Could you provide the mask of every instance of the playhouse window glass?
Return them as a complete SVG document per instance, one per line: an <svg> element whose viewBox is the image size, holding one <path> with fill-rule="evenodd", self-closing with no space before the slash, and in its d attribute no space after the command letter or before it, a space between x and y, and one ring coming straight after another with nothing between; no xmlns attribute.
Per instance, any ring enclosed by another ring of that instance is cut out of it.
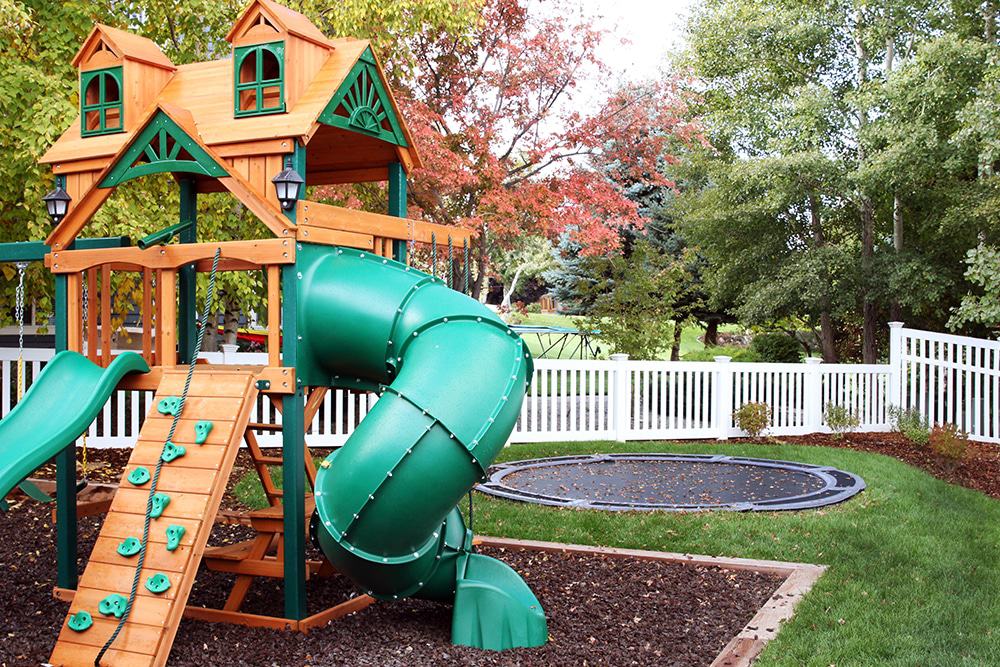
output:
<svg viewBox="0 0 1000 667"><path fill-rule="evenodd" d="M122 67L105 69L81 73L81 132L83 136L88 136L120 132L124 130L123 118Z"/></svg>
<svg viewBox="0 0 1000 667"><path fill-rule="evenodd" d="M265 114L281 112L285 111L283 66L284 42L277 42L236 48L234 55L235 101L235 116L243 116Z"/></svg>

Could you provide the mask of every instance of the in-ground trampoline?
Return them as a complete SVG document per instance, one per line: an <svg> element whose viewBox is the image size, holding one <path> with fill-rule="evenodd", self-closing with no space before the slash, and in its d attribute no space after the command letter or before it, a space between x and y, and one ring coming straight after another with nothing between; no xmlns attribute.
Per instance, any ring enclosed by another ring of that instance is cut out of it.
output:
<svg viewBox="0 0 1000 667"><path fill-rule="evenodd" d="M864 490L866 483L857 475L829 467L785 461L715 455L634 454L599 454L534 459L496 465L490 468L488 481L478 486L478 490L489 495L543 505L612 510L702 511L706 510L765 511L809 509L841 502Z"/></svg>

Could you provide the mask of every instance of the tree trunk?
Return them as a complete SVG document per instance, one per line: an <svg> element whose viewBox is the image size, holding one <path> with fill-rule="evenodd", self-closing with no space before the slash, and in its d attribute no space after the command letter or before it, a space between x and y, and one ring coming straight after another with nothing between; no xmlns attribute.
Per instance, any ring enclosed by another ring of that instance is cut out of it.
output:
<svg viewBox="0 0 1000 667"><path fill-rule="evenodd" d="M679 361L680 357L681 341L683 328L683 324L679 321L674 322L673 340L671 348L671 354L670 361Z"/></svg>
<svg viewBox="0 0 1000 667"><path fill-rule="evenodd" d="M707 321L706 332L704 338L704 343L706 347L713 347L718 345L718 338L719 320L716 318L709 318Z"/></svg>
<svg viewBox="0 0 1000 667"><path fill-rule="evenodd" d="M823 307L820 313L820 341L824 363L837 363L838 359L834 344L834 335L832 317L829 310L829 297L823 296ZM809 197L810 215L814 245L818 248L825 246L825 239L819 207L819 201L815 194L811 193Z"/></svg>
<svg viewBox="0 0 1000 667"><path fill-rule="evenodd" d="M876 307L870 296L870 288L874 241L874 206L864 189L857 194L860 205L862 285L861 292L863 326L862 341L862 354L864 363L875 363L875 327ZM856 64L856 90L861 91L866 86L869 62L862 32L862 11L859 7L855 12L854 41ZM859 104L856 110L859 128L858 137L858 162L861 167L866 161L866 149L863 139L863 132L868 120L867 110L860 101L863 97L858 95Z"/></svg>
<svg viewBox="0 0 1000 667"><path fill-rule="evenodd" d="M514 275L509 284L504 291L502 300L501 307L509 310L511 307L511 299L512 295L516 289L520 276L526 266L522 263L516 270Z"/></svg>
<svg viewBox="0 0 1000 667"><path fill-rule="evenodd" d="M893 200L893 247L898 260L903 250L903 236L904 232L902 212L902 202L897 194ZM890 306L890 319L893 321L902 321L902 313L901 306L898 299L894 297Z"/></svg>
<svg viewBox="0 0 1000 667"><path fill-rule="evenodd" d="M215 352L219 350L218 329L223 320L223 313L214 313L210 315L203 340L201 351L208 352Z"/></svg>
<svg viewBox="0 0 1000 667"><path fill-rule="evenodd" d="M482 228L480 235L476 243L476 249L478 269L474 283L472 285L472 297L481 302L485 302L486 291L484 287L487 283L488 268L489 268L485 234L485 228Z"/></svg>
<svg viewBox="0 0 1000 667"><path fill-rule="evenodd" d="M223 344L228 344L233 345L237 344L240 312L239 304L231 302L226 302L224 315L223 338Z"/></svg>
<svg viewBox="0 0 1000 667"><path fill-rule="evenodd" d="M839 361L834 342L834 334L831 314L827 311L820 313L820 339L823 361L826 363L838 363Z"/></svg>

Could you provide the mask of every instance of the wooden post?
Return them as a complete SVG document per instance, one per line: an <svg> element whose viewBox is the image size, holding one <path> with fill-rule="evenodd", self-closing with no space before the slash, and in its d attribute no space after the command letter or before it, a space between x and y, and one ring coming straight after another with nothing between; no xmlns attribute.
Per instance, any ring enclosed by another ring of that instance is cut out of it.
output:
<svg viewBox="0 0 1000 667"><path fill-rule="evenodd" d="M196 339L196 269L192 264L181 267L179 271L179 326L177 332L179 359L180 365L189 363L192 352L192 346ZM180 232L178 240L182 243L197 243L197 194L194 178L184 177L179 181L180 200L179 223L192 223Z"/></svg>
<svg viewBox="0 0 1000 667"><path fill-rule="evenodd" d="M67 274L67 290L68 294L67 305L67 349L77 352L82 353L82 277L80 273Z"/></svg>
<svg viewBox="0 0 1000 667"><path fill-rule="evenodd" d="M898 409L903 407L903 386L904 370L902 336L903 322L894 321L888 323L890 328L890 342L889 359L890 369L888 393L888 401L889 405Z"/></svg>
<svg viewBox="0 0 1000 667"><path fill-rule="evenodd" d="M294 393L284 396L282 413L283 459L282 469L283 491L284 548L281 557L284 569L284 616L298 621L307 615L305 539L306 535L305 510L305 475L304 452L305 443L304 402L304 388L297 377ZM285 265L281 267L282 315L282 366L295 368L297 361L298 334L297 329L297 296L298 282L297 265ZM297 142L292 157L292 166L305 179L306 152ZM294 208L284 213L294 222L296 213Z"/></svg>
<svg viewBox="0 0 1000 667"><path fill-rule="evenodd" d="M75 439L72 443L58 453L55 458L57 468L56 473L57 587L75 589L78 583L77 566L76 464ZM67 317L68 313L68 275L55 275L55 348L57 353L67 349L68 341Z"/></svg>
<svg viewBox="0 0 1000 667"><path fill-rule="evenodd" d="M389 199L388 208L388 215L403 218L407 218L407 184L405 172L401 163L397 162L390 164L388 168L388 195ZM393 240L393 258L402 263L406 263L407 257L407 240Z"/></svg>
<svg viewBox="0 0 1000 667"><path fill-rule="evenodd" d="M169 366L176 365L177 361L176 352L176 330L177 318L176 287L177 271L170 269L160 271L159 283L160 281L159 292L161 300L157 307L158 313L157 333L159 338L157 360L160 365Z"/></svg>
<svg viewBox="0 0 1000 667"><path fill-rule="evenodd" d="M107 264L101 267L100 298L100 307L101 329L100 333L101 345L101 364L106 368L111 362L112 315L113 297L111 286L111 266Z"/></svg>
<svg viewBox="0 0 1000 667"><path fill-rule="evenodd" d="M268 365L274 367L281 365L281 328L280 324L281 318L281 302L280 269L277 265L268 265L267 270L267 304L268 310L267 317L268 339L267 345Z"/></svg>

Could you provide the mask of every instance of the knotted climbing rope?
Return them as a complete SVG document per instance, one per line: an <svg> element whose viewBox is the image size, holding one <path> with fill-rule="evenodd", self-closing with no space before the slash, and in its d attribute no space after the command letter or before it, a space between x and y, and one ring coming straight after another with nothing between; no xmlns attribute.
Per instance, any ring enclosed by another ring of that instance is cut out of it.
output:
<svg viewBox="0 0 1000 667"><path fill-rule="evenodd" d="M147 549L153 504L159 478L164 461L163 456L172 441L188 395L198 357L198 353L203 343L206 326L210 316L214 294L217 271L222 249L218 248L214 255L203 313L199 325L195 343L191 352L184 387L168 433L152 476L145 514L141 544L130 593L123 613L115 629L94 660L95 667L100 667L100 661L117 638L128 618L136 596Z"/></svg>

